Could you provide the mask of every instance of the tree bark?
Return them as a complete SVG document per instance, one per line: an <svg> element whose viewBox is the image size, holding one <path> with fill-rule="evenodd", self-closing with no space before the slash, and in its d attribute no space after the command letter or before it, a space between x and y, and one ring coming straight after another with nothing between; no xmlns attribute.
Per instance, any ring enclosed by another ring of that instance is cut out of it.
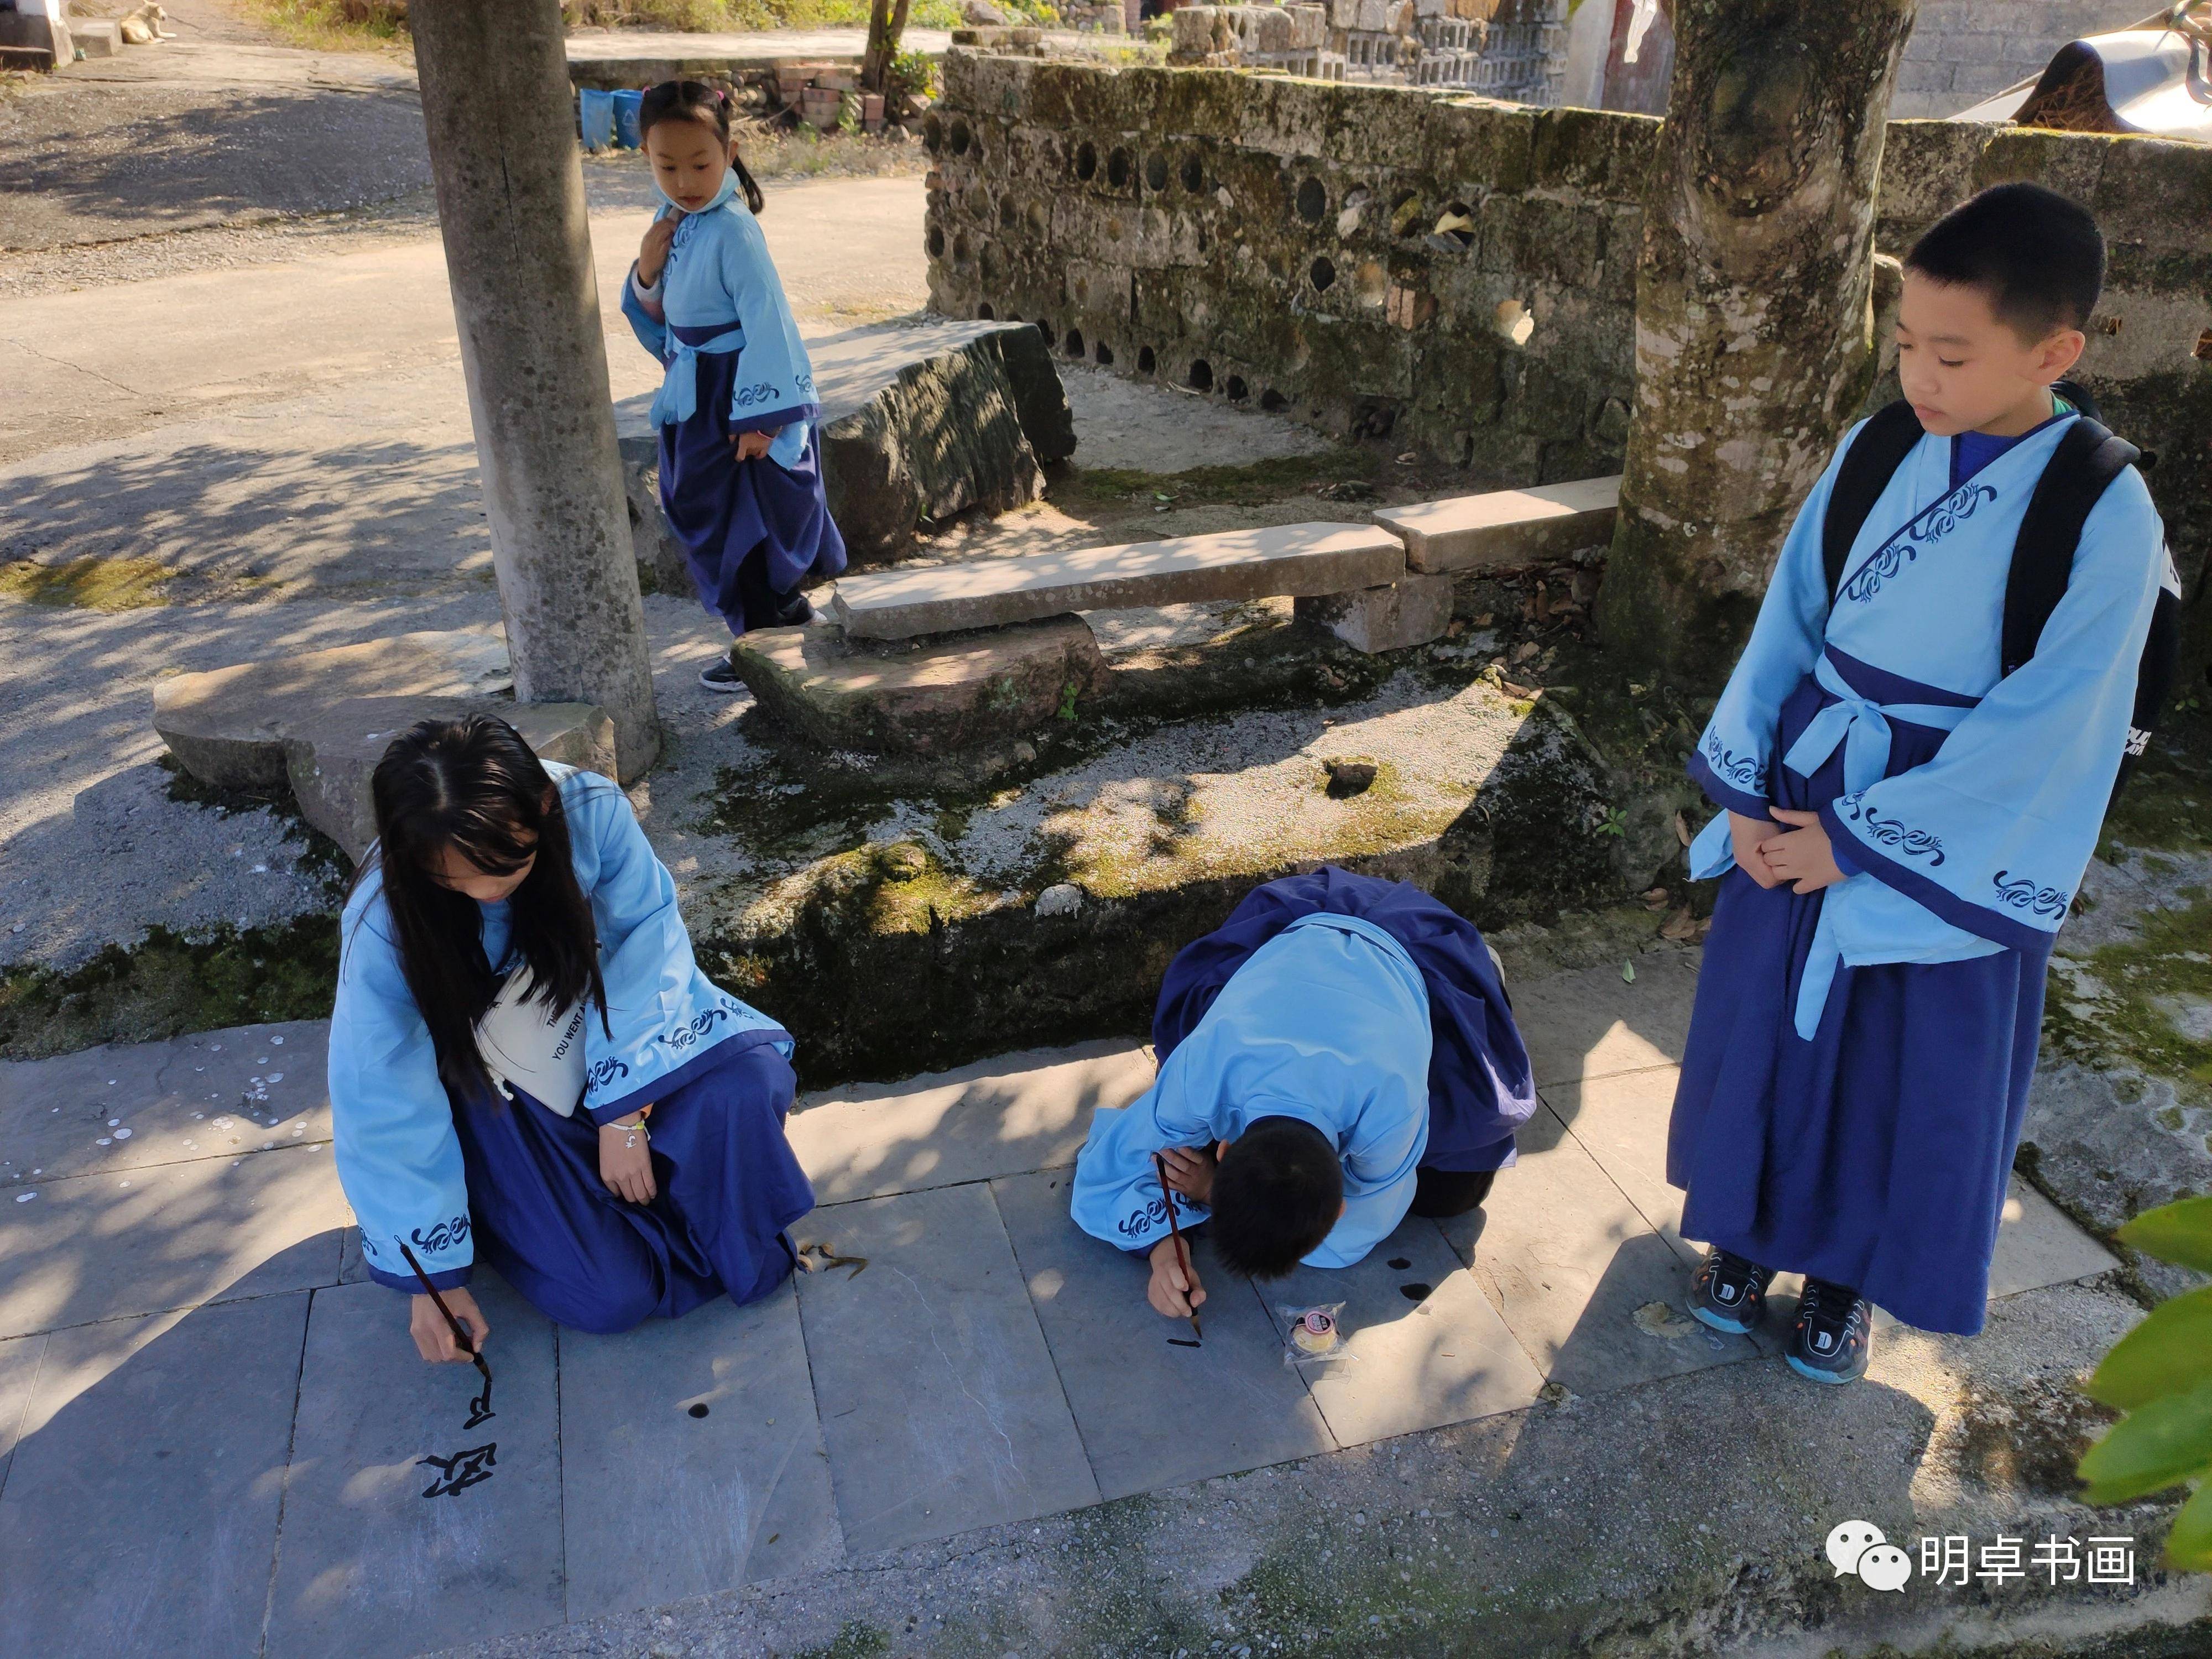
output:
<svg viewBox="0 0 2212 1659"><path fill-rule="evenodd" d="M1915 0L1675 0L1675 58L1656 171L1646 197L1636 301L1637 406L1627 443L1621 507L1600 604L1601 632L1613 653L1686 686L1711 687L1724 678L1745 641L1789 524L1870 386L1876 358L1871 328L1872 229L1887 111Z"/></svg>
<svg viewBox="0 0 2212 1659"><path fill-rule="evenodd" d="M558 0L416 0L411 19L435 191L516 694L521 701L594 702L612 718L623 781L641 775L658 756L659 736L635 557L623 491Z"/></svg>
<svg viewBox="0 0 2212 1659"><path fill-rule="evenodd" d="M867 43L864 57L860 82L863 91L887 96L888 100L890 72L908 18L910 0L872 0ZM887 100L885 112L887 118L890 113Z"/></svg>

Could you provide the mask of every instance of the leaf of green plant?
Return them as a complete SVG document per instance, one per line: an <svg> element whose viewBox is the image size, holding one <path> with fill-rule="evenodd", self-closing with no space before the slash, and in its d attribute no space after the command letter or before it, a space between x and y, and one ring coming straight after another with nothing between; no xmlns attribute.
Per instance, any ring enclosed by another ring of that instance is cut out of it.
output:
<svg viewBox="0 0 2212 1659"><path fill-rule="evenodd" d="M2093 1399L2117 1408L2131 1411L2164 1396L2187 1392L2212 1378L2212 1285L2171 1299L2156 1308L2145 1321L2118 1342L2100 1364L2085 1389Z"/></svg>
<svg viewBox="0 0 2212 1659"><path fill-rule="evenodd" d="M2212 1472L2212 1381L2186 1394L2168 1395L2131 1413L2081 1457L2078 1474L2088 1485L2087 1499L2094 1504L2121 1503Z"/></svg>
<svg viewBox="0 0 2212 1659"><path fill-rule="evenodd" d="M2159 1259L2212 1273L2212 1195L2179 1200L2143 1212L2121 1227L2117 1237L2124 1243Z"/></svg>
<svg viewBox="0 0 2212 1659"><path fill-rule="evenodd" d="M2207 1482L2179 1511L2166 1540L2165 1563L2178 1569L2199 1571L2212 1571L2212 1482Z"/></svg>

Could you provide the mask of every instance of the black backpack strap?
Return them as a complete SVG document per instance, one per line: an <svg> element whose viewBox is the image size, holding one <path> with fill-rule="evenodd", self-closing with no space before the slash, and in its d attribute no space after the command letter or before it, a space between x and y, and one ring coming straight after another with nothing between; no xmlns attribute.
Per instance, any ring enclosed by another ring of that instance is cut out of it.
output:
<svg viewBox="0 0 2212 1659"><path fill-rule="evenodd" d="M1925 434L1908 403L1900 399L1884 407L1868 420L1846 450L1828 501L1823 522L1823 550L1827 590L1832 597L1844 576L1853 544L1874 506L1904 460Z"/></svg>
<svg viewBox="0 0 2212 1659"><path fill-rule="evenodd" d="M2137 459L2138 450L2089 416L2076 419L2061 437L2033 493L2015 543L2007 586L2002 627L2002 671L2008 676L2032 658L2043 630L2066 590L2075 555L2087 518L2113 480Z"/></svg>

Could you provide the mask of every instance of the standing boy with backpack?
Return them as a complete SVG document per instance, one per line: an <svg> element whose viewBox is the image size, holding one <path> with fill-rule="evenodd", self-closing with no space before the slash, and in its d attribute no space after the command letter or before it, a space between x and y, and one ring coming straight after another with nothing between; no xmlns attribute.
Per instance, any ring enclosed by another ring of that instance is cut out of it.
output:
<svg viewBox="0 0 2212 1659"><path fill-rule="evenodd" d="M1898 328L1902 402L1855 428L1809 495L1781 552L1752 636L1702 736L1690 771L1723 811L1690 849L1693 878L1723 876L1669 1133L1668 1178L1688 1190L1681 1231L1711 1245L1691 1283L1692 1311L1716 1329L1749 1331L1776 1271L1806 1274L1788 1363L1813 1381L1846 1383L1867 1369L1873 1303L1925 1330L1972 1334L1983 1325L1990 1263L2038 1048L2047 956L2095 844L2124 757L2148 737L2160 665L2145 650L2171 570L2160 522L2129 448L2094 423L2076 388L2053 386L2079 358L2104 273L2103 239L2086 210L2046 188L2016 183L1984 191L1932 226L1907 258ZM2156 633L2171 645L2170 603Z"/></svg>

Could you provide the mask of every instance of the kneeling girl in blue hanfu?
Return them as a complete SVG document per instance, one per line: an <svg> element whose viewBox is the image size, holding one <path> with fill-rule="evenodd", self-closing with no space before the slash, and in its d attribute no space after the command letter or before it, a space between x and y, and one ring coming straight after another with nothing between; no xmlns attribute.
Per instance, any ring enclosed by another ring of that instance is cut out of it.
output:
<svg viewBox="0 0 2212 1659"><path fill-rule="evenodd" d="M2104 244L2087 211L2043 187L2015 183L1986 191L1933 226L1907 256L1897 333L1910 423L1896 408L1854 429L1810 494L1783 548L1752 635L1691 760L1692 774L1722 811L1690 849L1692 876L1722 878L1671 1122L1667 1176L1688 1192L1680 1231L1712 1246L1690 1285L1692 1311L1717 1329L1750 1331L1778 1270L1807 1275L1784 1357L1808 1380L1844 1384L1867 1370L1875 1304L1922 1329L1970 1334L1982 1328L1992 1255L2036 1060L2048 956L2091 854L2128 743L2144 645L2168 562L2148 487L2131 467L2105 483L2057 569L2064 588L2023 660L2008 660L2016 543L2061 449L2082 416L2052 388L2079 356L2102 280ZM1873 429L1908 444L1831 571L1824 531L1851 458Z"/></svg>
<svg viewBox="0 0 2212 1659"><path fill-rule="evenodd" d="M1149 1303L1169 1317L1185 1317L1207 1294L1170 1229L1169 1205L1185 1231L1204 1224L1223 1267L1255 1278L1279 1278L1300 1263L1325 1268L1356 1265L1408 1214L1444 1218L1474 1210L1487 1194L1496 1170L1515 1160L1515 1133L1537 1104L1530 1065L1493 959L1474 926L1419 889L1327 867L1255 889L1220 928L1186 947L1170 966L1157 1006L1152 1037L1160 1071L1153 1086L1129 1107L1097 1111L1072 1182L1072 1216L1087 1233L1150 1261Z"/></svg>
<svg viewBox="0 0 2212 1659"><path fill-rule="evenodd" d="M707 980L696 966L671 876L652 851L622 790L603 776L541 763L509 725L478 716L421 724L392 742L372 780L377 837L345 908L328 1071L337 1174L359 1221L365 1264L376 1282L413 1295L410 1329L425 1359L465 1359L414 1264L480 1341L489 1328L465 1286L478 1254L556 1323L596 1333L627 1330L653 1314L672 1318L720 1295L747 1303L780 1285L796 1259L783 1231L812 1208L812 1194L781 1128L795 1089L788 1033Z"/></svg>
<svg viewBox="0 0 2212 1659"><path fill-rule="evenodd" d="M819 406L810 362L758 222L763 197L738 154L726 95L700 82L675 80L653 87L641 100L640 131L663 202L623 289L623 308L641 343L666 366L650 413L659 431L659 490L664 508L684 549L699 595L736 635L752 629L805 623L816 616L801 590L844 570L846 549L827 506L816 433ZM734 692L741 684L726 660L710 666L700 678L709 690Z"/></svg>

